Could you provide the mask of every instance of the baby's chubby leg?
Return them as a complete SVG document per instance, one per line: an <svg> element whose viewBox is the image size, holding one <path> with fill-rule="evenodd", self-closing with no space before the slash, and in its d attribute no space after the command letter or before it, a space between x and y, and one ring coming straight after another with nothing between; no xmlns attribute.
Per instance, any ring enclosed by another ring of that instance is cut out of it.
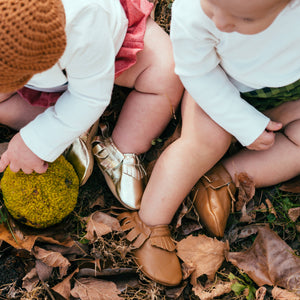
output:
<svg viewBox="0 0 300 300"><path fill-rule="evenodd" d="M178 285L182 279L182 273L180 263L175 251L175 246L168 227L177 209L198 179L220 159L226 151L230 144L231 136L210 119L195 102L186 91L182 100L182 128L181 137L166 148L157 161L143 195L139 212L125 213L119 216L120 221L126 219L122 225L123 230L132 229L127 237L136 248L132 253L139 268L146 276L160 283L167 285Z"/></svg>
<svg viewBox="0 0 300 300"><path fill-rule="evenodd" d="M16 93L0 93L0 123L8 126L14 129L19 130L35 118L39 114L43 112L46 109L44 108L30 105L28 102L23 99Z"/></svg>
<svg viewBox="0 0 300 300"><path fill-rule="evenodd" d="M123 153L133 153L138 154L146 152L151 146L151 141L159 136L170 120L180 101L183 91L183 87L178 77L174 72L174 66L171 43L168 35L150 18L148 18L146 31L144 39L144 48L137 56L137 63L118 77L115 82L117 85L135 88L129 95L125 102L114 130L112 134L112 138L119 150Z"/></svg>
<svg viewBox="0 0 300 300"><path fill-rule="evenodd" d="M182 101L182 130L181 137L169 146L162 154L159 158L154 168L142 199L141 207L139 213L141 219L148 225L169 224L179 206L184 199L201 176L205 173L220 160L227 150L231 142L231 136L212 120L198 105L186 91Z"/></svg>
<svg viewBox="0 0 300 300"><path fill-rule="evenodd" d="M283 124L284 128L282 133L276 133L275 143L270 149L263 151L252 151L245 149L237 154L223 161L224 166L228 171L233 179L235 181L235 174L243 172L247 173L254 181L255 185L258 187L264 187L276 184L290 179L300 174L300 100L288 102L274 109L267 111L266 113L272 120L284 123Z"/></svg>

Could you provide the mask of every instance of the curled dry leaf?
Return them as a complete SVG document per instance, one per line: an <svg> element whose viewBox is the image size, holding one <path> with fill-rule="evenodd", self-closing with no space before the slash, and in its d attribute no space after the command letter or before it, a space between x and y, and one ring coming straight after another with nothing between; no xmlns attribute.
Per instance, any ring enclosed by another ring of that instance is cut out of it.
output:
<svg viewBox="0 0 300 300"><path fill-rule="evenodd" d="M253 180L249 177L247 173L238 173L240 174L236 174L238 191L238 201L236 201L235 206L236 211L240 211L253 197L255 194L255 186Z"/></svg>
<svg viewBox="0 0 300 300"><path fill-rule="evenodd" d="M61 278L66 275L69 266L71 265L69 261L59 253L57 252L48 251L39 247L35 246L33 251L33 255L47 265L51 267L59 267L60 274Z"/></svg>
<svg viewBox="0 0 300 300"><path fill-rule="evenodd" d="M167 299L172 299L177 300L175 299L180 299L180 297L182 294L184 290L187 285L187 282L183 282L179 287L175 287L166 289L166 293ZM181 299L183 299L182 297Z"/></svg>
<svg viewBox="0 0 300 300"><path fill-rule="evenodd" d="M71 291L71 295L76 298L83 300L118 300L123 298L118 296L119 292L116 286L113 282L101 280L93 278L80 278L82 279L76 280L74 288Z"/></svg>
<svg viewBox="0 0 300 300"><path fill-rule="evenodd" d="M255 294L256 298L255 300L264 300L265 298L265 297L267 290L265 287L259 287L261 288L257 289Z"/></svg>
<svg viewBox="0 0 300 300"><path fill-rule="evenodd" d="M37 235L34 229L30 228L29 230L24 227L19 227L11 217L8 217L9 223L11 227L12 231L8 228L7 224L4 223L0 224L0 239L6 242L16 249L22 249L26 250L30 252L34 246L37 241L47 242L53 244L61 245L67 247L72 247L75 242L71 238L67 236L63 236L60 240L58 239L60 235L58 232L50 232L54 237L42 235L40 231Z"/></svg>
<svg viewBox="0 0 300 300"><path fill-rule="evenodd" d="M220 296L231 292L231 288L232 282L227 282L219 281L217 282L209 285L204 288L199 284L198 285L193 287L193 290L196 296L197 296L202 300L211 300L217 298L215 297L220 297Z"/></svg>
<svg viewBox="0 0 300 300"><path fill-rule="evenodd" d="M300 300L300 296L298 296L295 294L286 290L282 289L278 287L274 287L272 291L272 296L274 299L275 300Z"/></svg>
<svg viewBox="0 0 300 300"><path fill-rule="evenodd" d="M16 234L12 235L12 234L5 223L1 223L3 224L0 224L0 240L2 240L6 242L12 246L16 249L23 249L29 251L31 251L36 241L37 237L38 236L22 236L22 237L18 234Z"/></svg>
<svg viewBox="0 0 300 300"><path fill-rule="evenodd" d="M77 272L78 274L79 269L78 268L68 276L61 282L54 286L52 289L53 290L57 293L64 297L65 299L69 300L70 298L71 289L71 285L70 281Z"/></svg>
<svg viewBox="0 0 300 300"><path fill-rule="evenodd" d="M184 263L181 264L181 265L183 277L183 280L185 280L189 277L190 277L193 272L194 272L196 268L191 265Z"/></svg>
<svg viewBox="0 0 300 300"><path fill-rule="evenodd" d="M250 214L248 213L246 205L244 205L241 210L242 214L242 215L239 221L242 223L251 223L255 221L256 216L255 212L250 213Z"/></svg>
<svg viewBox="0 0 300 300"><path fill-rule="evenodd" d="M119 223L117 219L99 211L96 211L98 212L94 212L88 219L88 222L86 228L87 233L85 236L85 238L92 242L96 240L98 238L113 231L121 231L121 228Z"/></svg>
<svg viewBox="0 0 300 300"><path fill-rule="evenodd" d="M38 258L36 261L36 265L35 265L38 276L41 281L47 281L50 277L52 273L53 269L53 267L49 266L40 260Z"/></svg>
<svg viewBox="0 0 300 300"><path fill-rule="evenodd" d="M273 205L269 199L267 199L265 200L268 207L269 212L272 213L276 218L277 216L277 214L275 209Z"/></svg>
<svg viewBox="0 0 300 300"><path fill-rule="evenodd" d="M289 209L288 214L288 215L291 220L291 221L296 222L297 218L298 219L300 215L300 207L297 207Z"/></svg>
<svg viewBox="0 0 300 300"><path fill-rule="evenodd" d="M34 287L36 287L39 281L39 279L36 268L32 268L30 272L26 274L24 278L22 279L23 283L22 284L22 288L26 289L27 292L31 292L32 291Z"/></svg>
<svg viewBox="0 0 300 300"><path fill-rule="evenodd" d="M296 294L300 294L300 257L295 256L293 249L288 246L274 231L265 226L258 229L258 234L252 246L247 251L234 253L230 251L227 255L227 259L237 267L245 272L260 286L267 284L268 285L280 286L296 293Z"/></svg>
<svg viewBox="0 0 300 300"><path fill-rule="evenodd" d="M298 176L284 183L283 183L279 189L283 191L294 193L300 193L300 176Z"/></svg>
<svg viewBox="0 0 300 300"><path fill-rule="evenodd" d="M177 218L176 227L176 229L180 227L182 224L182 220L184 216L185 216L188 211L188 207L187 207L184 202L181 207L181 209L179 214Z"/></svg>
<svg viewBox="0 0 300 300"><path fill-rule="evenodd" d="M229 249L226 243L219 241L215 238L211 238L204 235L197 236L190 236L177 243L177 254L189 267L196 268L192 275L192 283L195 283L197 278L205 273L207 275L209 280L213 280L216 272L219 268L224 260L225 256L225 251Z"/></svg>
<svg viewBox="0 0 300 300"><path fill-rule="evenodd" d="M84 245L76 241L77 242L74 242L72 246L67 247L62 245L52 244L43 244L43 248L46 250L56 252L58 252L65 256L67 255L68 256L72 255L75 256L87 256L88 254L88 245Z"/></svg>
<svg viewBox="0 0 300 300"><path fill-rule="evenodd" d="M102 193L101 195L99 195L95 201L90 205L91 210L92 209L97 206L104 208L105 207L105 203L104 196Z"/></svg>

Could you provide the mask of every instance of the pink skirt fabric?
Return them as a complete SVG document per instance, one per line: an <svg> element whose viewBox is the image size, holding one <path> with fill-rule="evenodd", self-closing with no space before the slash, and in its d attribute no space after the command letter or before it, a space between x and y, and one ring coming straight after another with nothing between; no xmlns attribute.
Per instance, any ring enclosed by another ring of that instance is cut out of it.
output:
<svg viewBox="0 0 300 300"><path fill-rule="evenodd" d="M126 35L122 45L115 59L115 78L135 64L137 60L137 53L144 48L144 37L146 29L146 22L154 5L147 0L120 0L121 5L122 5L128 20L128 27ZM17 91L20 96L34 106L47 107L54 105L62 93L60 92L43 92L24 87Z"/></svg>

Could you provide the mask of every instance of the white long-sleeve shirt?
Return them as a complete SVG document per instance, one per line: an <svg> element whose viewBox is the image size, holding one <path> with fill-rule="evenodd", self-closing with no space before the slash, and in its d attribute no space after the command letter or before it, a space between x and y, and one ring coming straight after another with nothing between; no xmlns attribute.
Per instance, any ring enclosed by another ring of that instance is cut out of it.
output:
<svg viewBox="0 0 300 300"><path fill-rule="evenodd" d="M63 54L56 65L48 70L33 76L26 86L41 91L65 91L54 106L49 108L20 130L21 135L26 145L38 156L42 159L50 162L56 159L77 137L91 126L102 114L110 101L114 80L114 71L115 57L121 47L126 33L128 21L119 0L62 0L65 9L67 45ZM61 71L66 70L67 76Z"/></svg>
<svg viewBox="0 0 300 300"><path fill-rule="evenodd" d="M213 22L206 16L201 7L200 0L175 0L172 8L171 35L175 60L175 71L180 77L186 89L203 110L216 122L240 141L245 146L249 145L258 138L267 126L269 119L250 105L240 97L240 92L244 92L265 87L281 87L294 82L300 78L300 0L292 0L277 17L267 29L257 34L251 35L246 35L234 32L228 33L219 31Z"/></svg>

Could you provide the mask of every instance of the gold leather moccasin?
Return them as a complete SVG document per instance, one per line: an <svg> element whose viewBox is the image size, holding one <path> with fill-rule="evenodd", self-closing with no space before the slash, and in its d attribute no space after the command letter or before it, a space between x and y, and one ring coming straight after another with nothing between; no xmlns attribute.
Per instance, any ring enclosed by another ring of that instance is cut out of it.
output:
<svg viewBox="0 0 300 300"><path fill-rule="evenodd" d="M229 215L231 210L232 204L235 201L234 196L236 189L231 177L225 168L221 164L217 164L200 179L193 188L191 192L191 197L199 217L200 221L210 233L217 237L223 237Z"/></svg>
<svg viewBox="0 0 300 300"><path fill-rule="evenodd" d="M134 260L138 267L143 272L145 276L158 283L167 286L177 286L182 280L182 272L180 263L175 251L176 247L174 242L171 237L169 227L168 225L148 226L141 221L137 212L126 212L119 215L118 218L122 225L121 226L124 231L128 231L126 238L131 243L134 248L132 252Z"/></svg>
<svg viewBox="0 0 300 300"><path fill-rule="evenodd" d="M97 120L89 129L77 138L75 140L69 147L65 150L64 155L68 161L72 164L79 178L80 186L84 185L92 173L94 165L94 159L92 151L92 141L97 133L98 129L99 120Z"/></svg>
<svg viewBox="0 0 300 300"><path fill-rule="evenodd" d="M137 155L132 153L126 154L122 154L116 147L111 138L103 138L99 136L94 141L93 151L95 159L106 180L108 186L113 194L120 202L124 206L129 209L134 210L139 209L141 200L144 190L144 177L146 176L146 172L141 163Z"/></svg>

